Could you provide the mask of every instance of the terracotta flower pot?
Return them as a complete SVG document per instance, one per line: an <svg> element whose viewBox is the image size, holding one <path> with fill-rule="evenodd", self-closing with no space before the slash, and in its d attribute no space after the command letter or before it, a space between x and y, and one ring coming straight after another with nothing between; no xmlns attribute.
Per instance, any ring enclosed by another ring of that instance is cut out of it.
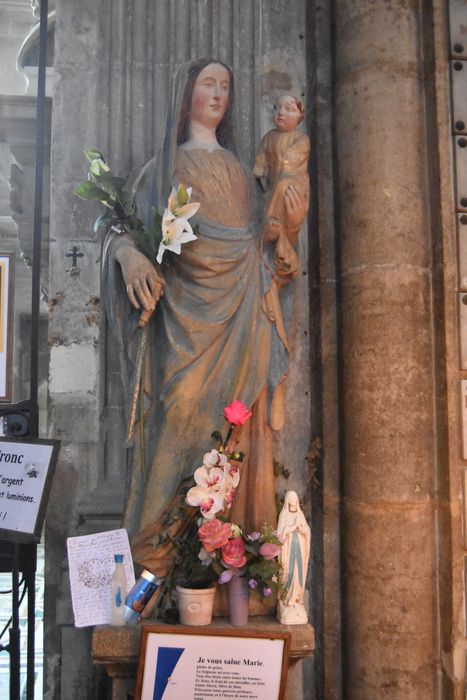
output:
<svg viewBox="0 0 467 700"><path fill-rule="evenodd" d="M176 588L180 620L180 623L191 626L204 626L210 624L212 620L213 612L214 597L216 589L216 585L205 589L191 589L178 586Z"/></svg>

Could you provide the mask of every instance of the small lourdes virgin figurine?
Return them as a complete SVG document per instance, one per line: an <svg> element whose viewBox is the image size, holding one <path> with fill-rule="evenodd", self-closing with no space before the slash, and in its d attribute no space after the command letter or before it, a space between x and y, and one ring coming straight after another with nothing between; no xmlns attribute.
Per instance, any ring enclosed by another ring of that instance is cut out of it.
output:
<svg viewBox="0 0 467 700"><path fill-rule="evenodd" d="M283 542L280 558L282 569L281 581L285 591L282 597L278 602L277 616L281 624L305 624L309 620L304 605L304 597L306 577L310 551L311 531L300 505L296 491L288 491L285 496L284 505L279 515L277 531L279 537Z"/></svg>

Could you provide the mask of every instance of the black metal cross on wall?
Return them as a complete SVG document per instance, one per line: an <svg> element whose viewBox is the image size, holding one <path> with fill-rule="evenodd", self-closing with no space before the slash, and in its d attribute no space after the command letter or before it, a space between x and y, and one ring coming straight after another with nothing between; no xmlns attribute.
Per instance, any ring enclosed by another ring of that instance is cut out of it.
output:
<svg viewBox="0 0 467 700"><path fill-rule="evenodd" d="M85 257L83 253L79 252L79 247L75 245L73 245L71 252L67 253L64 257L71 257L72 259L72 267L77 267L77 258L81 257Z"/></svg>

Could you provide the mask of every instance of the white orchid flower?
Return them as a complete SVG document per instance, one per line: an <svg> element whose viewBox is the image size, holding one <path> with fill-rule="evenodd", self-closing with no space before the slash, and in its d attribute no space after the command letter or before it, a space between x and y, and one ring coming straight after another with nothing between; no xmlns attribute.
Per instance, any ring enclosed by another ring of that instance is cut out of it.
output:
<svg viewBox="0 0 467 700"><path fill-rule="evenodd" d="M213 449L208 453L203 456L203 465L208 468L215 466L223 468L230 464L225 454L220 454L217 449Z"/></svg>
<svg viewBox="0 0 467 700"><path fill-rule="evenodd" d="M188 203L191 196L192 188L185 189L181 185L178 191L174 188L169 196L168 205L164 213L162 221L162 240L159 246L157 257L157 263L161 263L166 249L179 255L181 252L181 245L197 238L194 234L188 219L198 211L200 203ZM180 204L179 197L182 190L184 194L184 203Z"/></svg>
<svg viewBox="0 0 467 700"><path fill-rule="evenodd" d="M226 479L229 483L234 489L238 486L240 479L240 471L238 465L233 465L228 462L223 468L224 474Z"/></svg>
<svg viewBox="0 0 467 700"><path fill-rule="evenodd" d="M224 506L224 499L220 493L203 487L204 486L195 486L189 490L186 497L186 501L189 505L200 508L201 514L206 520L210 520L214 518L217 512L221 511Z"/></svg>
<svg viewBox="0 0 467 700"><path fill-rule="evenodd" d="M224 497L225 508L230 509L234 501L236 490L235 488L231 488L226 491Z"/></svg>
<svg viewBox="0 0 467 700"><path fill-rule="evenodd" d="M220 492L223 488L226 480L224 471L218 467L207 468L203 466L195 470L194 477L196 484L205 487L203 488L213 489Z"/></svg>

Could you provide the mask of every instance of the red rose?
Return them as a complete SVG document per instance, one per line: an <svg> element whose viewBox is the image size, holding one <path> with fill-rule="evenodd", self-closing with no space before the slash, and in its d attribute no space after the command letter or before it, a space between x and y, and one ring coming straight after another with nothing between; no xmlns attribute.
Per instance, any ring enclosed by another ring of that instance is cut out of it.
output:
<svg viewBox="0 0 467 700"><path fill-rule="evenodd" d="M224 408L224 416L227 421L234 426L238 426L242 425L250 418L252 414L242 402L235 400L228 406Z"/></svg>
<svg viewBox="0 0 467 700"><path fill-rule="evenodd" d="M228 541L222 548L222 559L227 567L241 568L246 565L245 548L244 542L241 537L235 537Z"/></svg>
<svg viewBox="0 0 467 700"><path fill-rule="evenodd" d="M217 549L226 545L231 534L231 527L229 523L223 523L216 518L203 524L198 530L198 535L204 547L207 552L213 552Z"/></svg>

